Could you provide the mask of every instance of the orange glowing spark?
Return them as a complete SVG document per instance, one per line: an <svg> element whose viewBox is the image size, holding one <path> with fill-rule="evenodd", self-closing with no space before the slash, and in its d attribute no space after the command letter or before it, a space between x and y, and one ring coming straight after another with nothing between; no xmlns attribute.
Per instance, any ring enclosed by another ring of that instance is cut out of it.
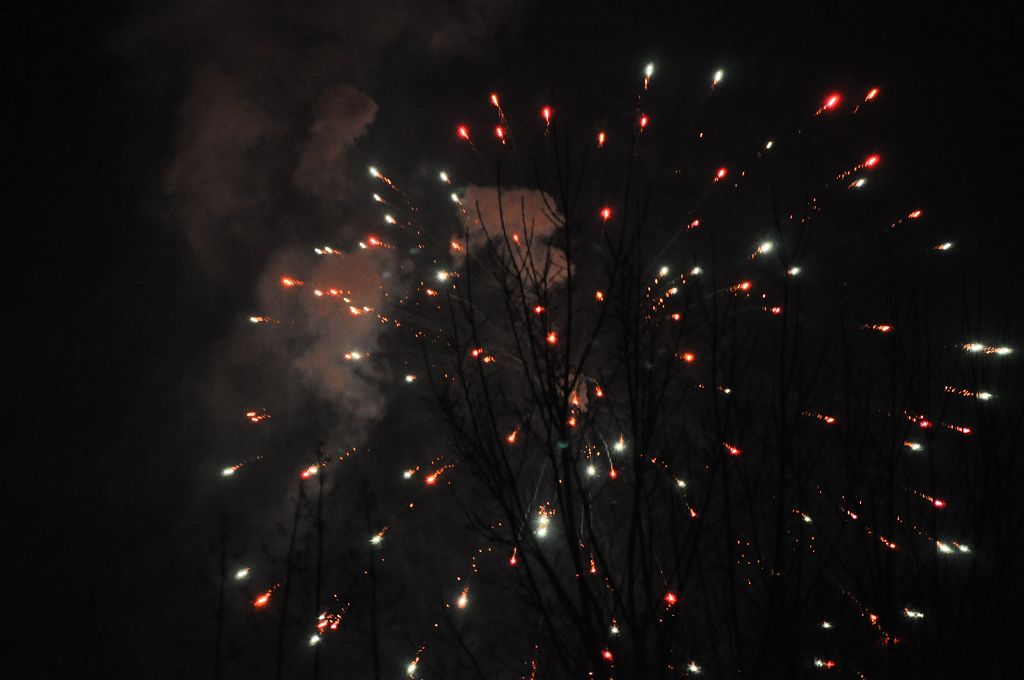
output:
<svg viewBox="0 0 1024 680"><path fill-rule="evenodd" d="M604 131L598 132L597 141L598 148L603 148L606 139L606 135Z"/></svg>
<svg viewBox="0 0 1024 680"><path fill-rule="evenodd" d="M639 126L641 130L645 129L648 124L649 120L648 115L642 115L639 120Z"/></svg>
<svg viewBox="0 0 1024 680"><path fill-rule="evenodd" d="M490 95L490 100L492 104L496 107L500 107L498 96L495 92Z"/></svg>
<svg viewBox="0 0 1024 680"><path fill-rule="evenodd" d="M603 207L600 211L600 215L603 221L608 221L612 214L611 207Z"/></svg>
<svg viewBox="0 0 1024 680"><path fill-rule="evenodd" d="M739 456L743 451L737 447L732 445L728 443L723 442L724 447L731 456Z"/></svg>
<svg viewBox="0 0 1024 680"><path fill-rule="evenodd" d="M301 287L305 284L303 281L286 277L282 277L280 280L281 285L285 287Z"/></svg>
<svg viewBox="0 0 1024 680"><path fill-rule="evenodd" d="M552 331L546 335L546 341L549 345L553 345L557 344L558 338L556 332Z"/></svg>
<svg viewBox="0 0 1024 680"><path fill-rule="evenodd" d="M272 596L273 592L273 588L266 591L260 595L254 600L253 605L256 608L262 608L266 606L269 602Z"/></svg>
<svg viewBox="0 0 1024 680"><path fill-rule="evenodd" d="M865 101L869 101L873 100L878 96L879 92L879 88L871 88L867 93L865 97Z"/></svg>
<svg viewBox="0 0 1024 680"><path fill-rule="evenodd" d="M550 106L546 106L541 109L541 115L544 119L549 126L553 111Z"/></svg>
<svg viewBox="0 0 1024 680"><path fill-rule="evenodd" d="M595 299L598 301L604 301L605 297L604 292L599 290L595 292Z"/></svg>
<svg viewBox="0 0 1024 680"><path fill-rule="evenodd" d="M678 598L675 594L671 592L667 592L664 597L665 602L667 607L672 607L678 602Z"/></svg>
<svg viewBox="0 0 1024 680"><path fill-rule="evenodd" d="M728 173L728 169L725 167L720 167L716 172L714 181L719 181L725 178Z"/></svg>
<svg viewBox="0 0 1024 680"><path fill-rule="evenodd" d="M505 129L501 126L496 126L495 131L495 135L504 145L505 141Z"/></svg>
<svg viewBox="0 0 1024 680"><path fill-rule="evenodd" d="M462 125L457 127L457 132L458 136L463 139L468 141L470 138L469 134L469 130L467 126Z"/></svg>

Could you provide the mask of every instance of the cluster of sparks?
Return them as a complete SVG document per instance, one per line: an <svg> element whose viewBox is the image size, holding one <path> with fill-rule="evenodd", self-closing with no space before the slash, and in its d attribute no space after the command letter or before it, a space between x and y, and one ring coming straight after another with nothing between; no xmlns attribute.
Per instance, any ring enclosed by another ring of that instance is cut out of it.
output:
<svg viewBox="0 0 1024 680"><path fill-rule="evenodd" d="M286 274L279 277L280 287L291 295L310 295L336 305L355 322L399 323L386 313L359 302L350 290L322 281L307 282ZM699 265L674 271L668 265L661 267L646 288L645 313L682 323L685 315L670 306L686 284L704 273ZM373 192L373 202L388 209L382 220L390 227L416 230L411 217L416 210L396 182L375 166L368 171L388 197ZM583 470L596 486L603 477L612 482L620 474L614 456L622 457L631 446L620 432L603 444L587 448ZM401 477L425 488L454 483L461 469L451 458L435 457L403 470ZM435 268L415 289L431 306L439 304L445 290L458 284L459 268L436 257L432 263ZM874 526L860 520L860 500L844 498L829 501L829 509L892 552L902 547ZM723 291L738 298L763 296L763 309L774 317L785 316L787 309L767 299L763 282L755 278L728 282ZM868 173L881 166L881 154L871 153L830 178L853 190L865 187ZM533 505L533 537L546 541L555 539L557 507L552 500ZM498 117L493 136L505 154L514 152L515 138L497 92L488 97ZM681 494L690 517L697 520L699 503L690 504L688 483L656 458L633 452L634 460L649 462L669 477ZM967 437L974 431L969 426L945 422L917 413L903 413L904 420L918 430L941 428ZM543 326L543 343L552 353L560 350L565 340L559 329L552 326L545 305L538 303L532 310ZM318 645L327 633L341 627L346 608L319 613L309 644ZM942 554L967 556L972 550L965 544L951 539L941 540L922 529L915 529ZM770 239L746 246L744 260L760 262L778 256L778 244ZM589 415L581 391L571 393L566 426L573 431ZM1013 353L1010 347L973 341L956 346L970 355L1003 356ZM326 457L300 470L299 477L304 481L318 476L326 466L351 456L354 450ZM742 440L735 442L720 441L720 451L741 466L753 446ZM834 113L846 104L839 91L827 94L812 112L814 118ZM503 361L501 349L481 346L468 349L468 358L485 365ZM697 370L706 359L695 349L683 348L672 353L685 370ZM470 609L470 584L460 579L460 586L445 607L457 612ZM994 396L991 392L947 384L946 394L989 402ZM938 511L947 510L947 501L933 493L907 487L907 493ZM729 183L745 174L723 164L709 173L710 185ZM339 362L376 361L377 354L360 349L348 349L338 353ZM369 233L355 244L359 249L397 249L396 245ZM835 415L807 408L800 414L822 425L843 427ZM456 138L466 144L475 157L481 154L466 123L454 126ZM680 591L665 589L661 604L665 611L686 607ZM617 218L618 207L598 204L591 213L605 226ZM280 582L256 594L251 605L258 610L269 607ZM518 446L528 431L522 423L501 434L508 447ZM858 613L887 640L890 634L881 629L878 616L854 600ZM858 328L891 337L895 330L891 322L862 323ZM551 135L556 113L550 105L539 109L544 135ZM418 675L426 647L420 645L405 670L410 679ZM318 256L345 257L350 250L322 244L312 250ZM391 522L368 538L373 550L383 549ZM879 99L879 88L870 88L860 97L853 113ZM637 138L653 124L650 115L639 112L633 134ZM812 657L811 665L822 670L835 670L839 663L829 657ZM922 217L923 211L916 208L888 225L892 229ZM255 409L244 414L251 423L263 423L272 417L265 409ZM594 379L585 394L591 400L605 398L605 388ZM643 69L642 92L649 92L655 72L653 62ZM455 240L447 244L456 260L466 256L467 243ZM508 567L517 568L522 557L519 544L506 553ZM682 224L684 233L703 229L701 218L689 217ZM707 90L716 91L725 81L725 71L715 70ZM901 445L912 453L925 452L925 444L908 438ZM604 129L596 133L596 149L604 151L611 138ZM812 532L815 522L802 508L792 512ZM229 477L259 457L221 469L222 476ZM611 645L598 651L600 658L613 665L616 656ZM404 372L396 378L409 386L420 382L416 373ZM248 321L258 325L280 323L268 316L254 314ZM924 614L908 606L902 613L907 620L923 619ZM683 669L692 676L703 672L697 661L691 660ZM437 173L445 188L456 182L446 169ZM450 194L456 210L466 214L458 191ZM793 278L802 270L790 262L782 272ZM718 385L708 391L730 397L733 389ZM234 573L237 581L250 579L250 566ZM606 302L605 290L593 291L594 305ZM510 241L521 247L527 235L512 234ZM598 574L598 563L592 555L589 559L590 574ZM613 619L610 630L612 639L619 634L619 625ZM944 241L933 248L947 251L953 244ZM767 141L759 153L776 147L776 141ZM821 629L831 629L833 624L825 620Z"/></svg>

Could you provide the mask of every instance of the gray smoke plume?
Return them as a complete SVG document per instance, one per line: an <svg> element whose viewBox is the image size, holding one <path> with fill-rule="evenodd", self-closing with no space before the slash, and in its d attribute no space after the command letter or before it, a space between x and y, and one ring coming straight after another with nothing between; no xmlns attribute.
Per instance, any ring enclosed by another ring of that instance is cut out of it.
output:
<svg viewBox="0 0 1024 680"><path fill-rule="evenodd" d="M250 313L276 317L282 324L257 330L241 322L211 358L204 390L211 409L240 400L242 392L305 390L329 405L351 443L381 416L386 403L380 385L385 369L377 361L345 362L345 351L374 355L381 329L373 313L354 318L339 300L313 298L312 287L353 290L352 299L375 310L383 306L383 275L396 267L394 253L357 251L343 257L314 258L311 247L319 243L347 245L365 236L358 209L345 203L352 195L352 156L379 114L372 89L390 86L389 69L402 60L443 60L481 50L510 17L513 3L466 0L428 5L411 0L385 0L375 3L317 0L297 6L273 2L188 0L145 5L119 35L118 48L141 62L170 65L166 70L139 74L139 87L165 93L181 92L172 155L164 168L162 189L174 224L179 228L211 286L241 287L254 291L250 308L235 310L241 320ZM307 281L303 290L282 290L278 280L283 274ZM248 371L277 374L277 379L245 380L237 376ZM399 294L397 277L386 282ZM249 394L250 403L259 403L261 394Z"/></svg>
<svg viewBox="0 0 1024 680"><path fill-rule="evenodd" d="M522 253L526 252L529 240L529 256L538 275L546 271L548 285L556 285L564 279L567 273L565 251L552 245L551 240L564 218L557 211L557 205L553 197L541 190L521 188L506 188L499 193L498 188L470 185L463 190L461 200L466 213L460 213L460 220L469 233L470 244L473 249L481 249L489 238L502 240L502 224L509 235L516 234L522 239ZM462 234L452 237L459 240Z"/></svg>

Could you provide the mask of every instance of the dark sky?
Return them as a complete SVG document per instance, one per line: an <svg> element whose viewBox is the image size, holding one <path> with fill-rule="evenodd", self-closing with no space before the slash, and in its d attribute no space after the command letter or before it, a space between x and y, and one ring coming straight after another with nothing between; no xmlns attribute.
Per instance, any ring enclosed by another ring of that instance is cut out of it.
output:
<svg viewBox="0 0 1024 680"><path fill-rule="evenodd" d="M28 588L31 608L21 630L32 648L42 641L49 650L27 661L55 676L178 677L191 667L181 660L211 628L212 592L198 576L215 572L214 543L222 516L235 523L232 544L253 561L264 528L287 517L286 487L272 484L227 497L216 471L262 447L296 450L320 438L381 450L416 446L416 436L390 428L410 398L366 381L339 390L373 411L368 419L325 404L336 394L315 380L294 386L301 370L260 378L233 355L262 356L241 339L248 314L260 311L269 264L316 243L355 237L379 214L367 201L366 164L378 163L418 195L434 190L436 167L475 171L454 140L454 125L466 121L483 131L493 124L487 94L501 91L514 127L534 125L539 105L551 102L583 125L613 125L628 109L643 63L658 63L654 98L685 99L685 86L724 66L734 93L717 128L755 139L803 115L826 91L881 86L887 109L867 131L894 162L889 178L936 216L933 228L968 247L995 326L1008 316L1008 284L1023 244L1016 218L1019 128L1014 101L1019 20L1009 3L832 3L810 2L748 3L436 3L395 0L381 3L311 2L286 11L273 2L60 3L45 9L23 2L5 12L17 42L8 70L16 121L7 132L17 150L9 185L17 207L7 218L8 326L17 338L9 353L14 441L7 450L8 554L21 568L6 584L9 596ZM247 393L274 389L281 381L294 385L279 397L281 413L301 412L271 440L257 441L241 421ZM328 136L352 143L327 160L317 156ZM298 470L295 460L278 457L269 470ZM359 473L371 478L383 471L364 461ZM323 139L308 131L315 120L327 126ZM383 472L392 477L401 457L389 459Z"/></svg>

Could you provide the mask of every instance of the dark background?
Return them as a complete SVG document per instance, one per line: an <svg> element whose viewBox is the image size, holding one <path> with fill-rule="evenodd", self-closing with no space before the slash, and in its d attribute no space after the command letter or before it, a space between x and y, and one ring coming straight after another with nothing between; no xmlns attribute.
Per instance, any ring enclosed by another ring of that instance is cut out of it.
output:
<svg viewBox="0 0 1024 680"><path fill-rule="evenodd" d="M4 589L28 608L12 619L25 665L55 677L110 673L111 677L178 677L189 648L180 635L211 627L212 596L194 577L213 564L218 502L203 476L232 460L218 449L217 421L195 400L240 316L248 315L258 275L276 248L310 242L323 223L265 231L233 251L228 270L210 271L194 253L170 209L162 182L179 134L179 112L191 75L210 54L202 45L236 35L231 25L270 10L263 2L225 9L212 21L183 4L181 25L171 27L156 18L175 14L175 3L18 3L4 11L13 49L8 59L8 100L17 114L7 130L12 208L6 217L7 327L16 341L7 349L10 445L5 447L6 561L16 566ZM887 102L877 133L897 159L902 189L935 216L936 242L951 236L969 250L982 301L995 325L1020 330L1015 278L1020 269L1017 72L1018 12L1011 3L784 3L635 3L627 7L589 3L517 3L489 18L441 55L424 47L432 10L419 5L361 8L336 24L335 40L367 41L338 71L381 106L376 121L348 161L361 174L365 160L386 159L391 167L420 171L452 153L452 127L469 115L483 130L491 118L485 96L495 88L507 94L510 118L529 119L548 97L600 120L602 107L627 102L648 59L659 64L655 84L672 96L673 72L703 79L721 63L744 97L777 103L779 120L794 120L827 90L877 83ZM299 27L273 34L275 47L319 39ZM743 131L762 127L733 108L727 123ZM369 434L371 445L388 446L387 435ZM296 14L323 9L298 3ZM393 35L380 26L400 23Z"/></svg>

